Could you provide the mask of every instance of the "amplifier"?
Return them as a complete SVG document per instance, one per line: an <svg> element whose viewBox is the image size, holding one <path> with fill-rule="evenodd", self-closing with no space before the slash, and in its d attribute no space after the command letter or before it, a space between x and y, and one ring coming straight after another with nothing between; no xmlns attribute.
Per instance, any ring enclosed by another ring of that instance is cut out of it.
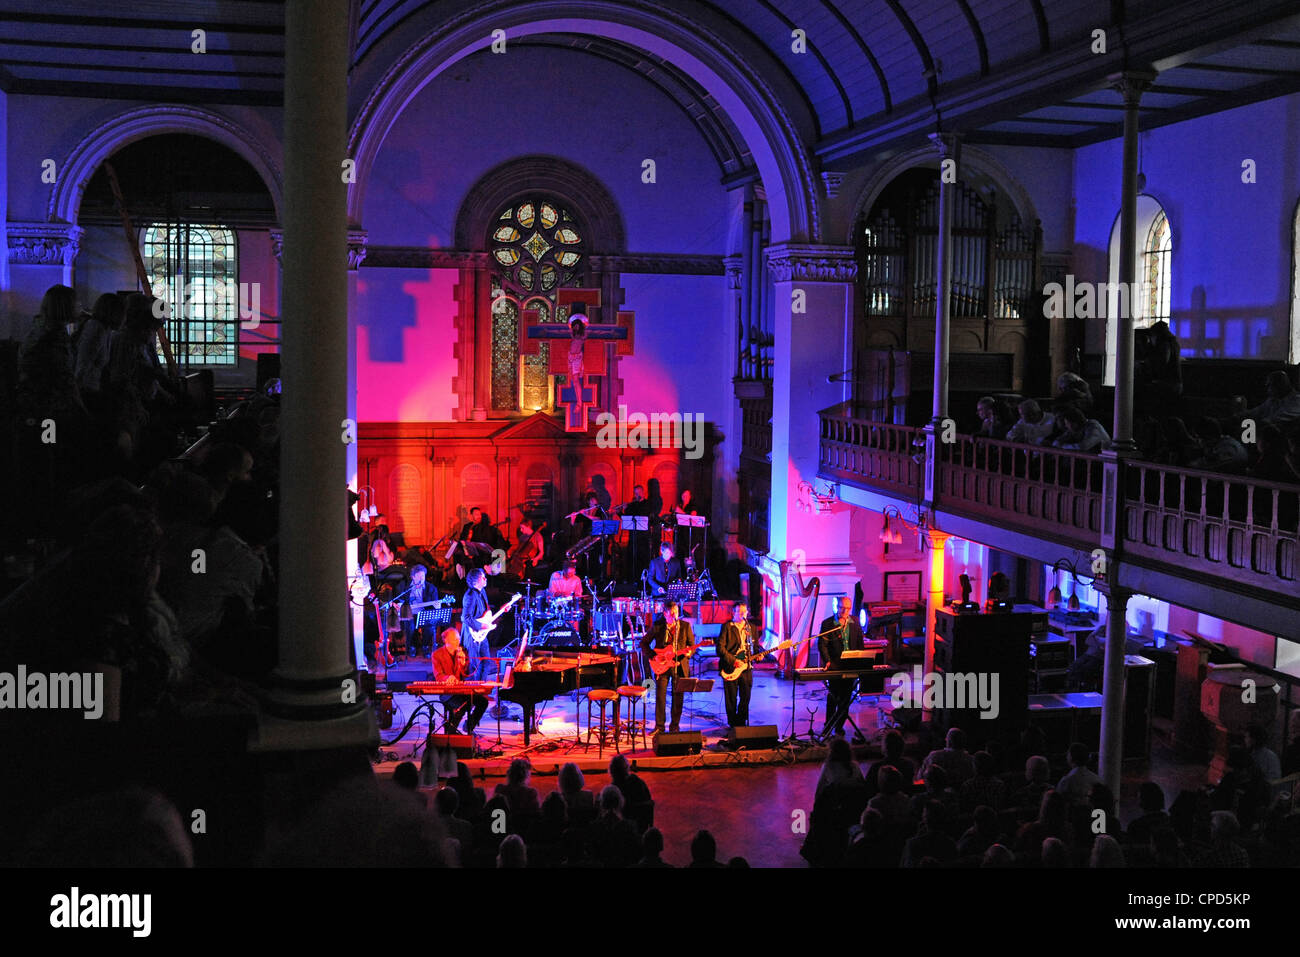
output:
<svg viewBox="0 0 1300 957"><path fill-rule="evenodd" d="M673 756L693 754L698 754L702 751L703 743L702 732L686 732L672 733L664 732L654 736L654 752L656 756Z"/></svg>
<svg viewBox="0 0 1300 957"><path fill-rule="evenodd" d="M775 748L779 740L779 733L777 725L758 725L760 726L736 727L729 728L727 738L728 746L733 749L745 748L752 749L768 749Z"/></svg>

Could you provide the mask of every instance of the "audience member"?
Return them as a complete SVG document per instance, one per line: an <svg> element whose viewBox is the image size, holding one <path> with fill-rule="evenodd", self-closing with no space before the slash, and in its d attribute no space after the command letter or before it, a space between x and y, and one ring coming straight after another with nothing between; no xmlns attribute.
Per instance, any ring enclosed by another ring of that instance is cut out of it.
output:
<svg viewBox="0 0 1300 957"><path fill-rule="evenodd" d="M1005 438L1012 425L1006 412L1004 404L999 400L989 396L984 396L977 401L977 413L980 423L974 435L988 438L1001 439Z"/></svg>
<svg viewBox="0 0 1300 957"><path fill-rule="evenodd" d="M505 837L499 847L495 865L500 869L521 869L527 867L527 853L525 843L519 835L512 834Z"/></svg>
<svg viewBox="0 0 1300 957"><path fill-rule="evenodd" d="M724 866L716 860L717 852L716 842L712 834L707 830L699 830L690 845L691 861L690 868L720 868Z"/></svg>
<svg viewBox="0 0 1300 957"><path fill-rule="evenodd" d="M1277 754L1267 746L1268 742L1268 732L1262 724L1252 723L1246 729L1247 746L1253 762L1265 781L1272 782L1277 780L1283 776L1281 762Z"/></svg>
<svg viewBox="0 0 1300 957"><path fill-rule="evenodd" d="M1250 868L1250 859L1248 853L1237 840L1241 827L1237 817L1233 812L1226 810L1215 810L1211 816L1210 845L1209 851L1201 855L1197 862L1198 866L1210 868Z"/></svg>
<svg viewBox="0 0 1300 957"><path fill-rule="evenodd" d="M871 763L865 776L868 795L873 797L879 790L878 778L881 769L886 766L892 766L898 771L908 787L915 779L915 766L911 760L903 756L905 741L902 734L894 728L886 733L883 741L884 757Z"/></svg>
<svg viewBox="0 0 1300 957"><path fill-rule="evenodd" d="M1242 474L1246 471L1249 460L1244 445L1234 437L1224 435L1218 422L1210 417L1203 417L1198 423L1196 432L1201 448L1201 454L1190 463L1190 467L1229 474Z"/></svg>
<svg viewBox="0 0 1300 957"><path fill-rule="evenodd" d="M622 792L611 783L601 791L599 816L588 828L588 845L591 855L596 862L605 867L621 868L629 866L637 860L640 850L640 841L635 824L623 817L624 800Z"/></svg>
<svg viewBox="0 0 1300 957"><path fill-rule="evenodd" d="M1283 370L1276 370L1269 373L1265 383L1266 397L1262 403L1245 411L1241 417L1252 419L1258 424L1266 420L1284 431L1300 423L1300 393L1295 389L1288 373Z"/></svg>
<svg viewBox="0 0 1300 957"><path fill-rule="evenodd" d="M585 789L585 778L577 764L573 762L566 762L559 771L557 791L564 800L571 820L576 815L594 818L595 810L595 796L591 791Z"/></svg>
<svg viewBox="0 0 1300 957"><path fill-rule="evenodd" d="M860 768L853 759L851 747L847 739L840 737L833 737L830 742L827 758L822 767L816 786L815 797L820 796L827 787L839 783L851 781L861 781L863 777Z"/></svg>
<svg viewBox="0 0 1300 957"><path fill-rule="evenodd" d="M996 766L993 756L987 751L980 751L973 755L974 776L961 785L959 793L962 810L971 811L981 805L987 805L995 810L1000 810L1005 802L1006 792L1006 784L995 774Z"/></svg>
<svg viewBox="0 0 1300 957"><path fill-rule="evenodd" d="M1110 443L1110 438L1104 427L1095 419L1090 418L1078 407L1068 406L1058 412L1057 417L1060 433L1052 443L1055 447L1067 450L1094 453L1104 450Z"/></svg>
<svg viewBox="0 0 1300 957"><path fill-rule="evenodd" d="M494 794L503 796L509 801L512 812L516 814L539 814L541 809L537 790L529 785L532 764L526 756L512 759L508 769L506 782L495 787Z"/></svg>
<svg viewBox="0 0 1300 957"><path fill-rule="evenodd" d="M946 772L947 782L954 787L959 787L966 781L973 777L975 773L974 761L965 748L966 737L964 731L955 727L948 730L945 747L930 752L922 763L919 773L923 779L931 767L936 766L941 767Z"/></svg>
<svg viewBox="0 0 1300 957"><path fill-rule="evenodd" d="M642 856L635 866L639 868L671 868L672 866L664 861L662 857L664 846L663 835L657 827L649 827L641 838Z"/></svg>
<svg viewBox="0 0 1300 957"><path fill-rule="evenodd" d="M1055 416L1042 410L1038 402L1032 399L1024 399L1018 406L1019 418L1004 437L1009 441L1035 445L1042 445L1048 441L1056 428Z"/></svg>
<svg viewBox="0 0 1300 957"><path fill-rule="evenodd" d="M1159 785L1152 781L1146 781L1141 784L1139 790L1139 807L1142 813L1130 823L1127 829L1128 839L1135 844L1146 844L1150 840L1152 832L1159 829L1171 829L1170 817L1165 810L1165 796Z"/></svg>
<svg viewBox="0 0 1300 957"><path fill-rule="evenodd" d="M1008 806L1020 808L1038 808L1041 804L1042 797L1050 788L1049 778L1050 764L1046 758L1041 755L1033 755L1027 759L1025 766L1025 775L1026 785L1013 793Z"/></svg>
<svg viewBox="0 0 1300 957"><path fill-rule="evenodd" d="M1004 837L1001 833L997 811L989 805L980 805L974 809L973 823L962 835L957 844L957 852L960 857L980 857L994 844L1002 843Z"/></svg>
<svg viewBox="0 0 1300 957"><path fill-rule="evenodd" d="M958 855L957 845L943 829L948 819L948 811L943 802L938 800L931 800L926 803L921 816L921 821L917 834L906 842L902 856L901 867L912 868L920 866L923 859L932 858L942 864L955 860Z"/></svg>
<svg viewBox="0 0 1300 957"><path fill-rule="evenodd" d="M1059 781L1056 788L1072 805L1086 806L1093 786L1100 782L1100 778L1088 766L1090 755L1087 745L1076 741L1069 746L1067 758L1070 769Z"/></svg>

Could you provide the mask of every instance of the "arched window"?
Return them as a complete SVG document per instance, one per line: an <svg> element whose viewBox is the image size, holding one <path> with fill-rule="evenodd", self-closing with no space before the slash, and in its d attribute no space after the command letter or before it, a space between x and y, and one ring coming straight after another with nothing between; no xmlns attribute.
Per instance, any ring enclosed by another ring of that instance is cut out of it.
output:
<svg viewBox="0 0 1300 957"><path fill-rule="evenodd" d="M1139 194L1137 198L1136 240L1134 274L1135 288L1119 294L1107 293L1104 383L1114 386L1117 337L1118 329L1111 309L1131 308L1135 329L1145 328L1160 320L1170 322L1172 246L1172 229L1164 209L1155 198L1147 194ZM1120 218L1118 214L1113 224L1109 252L1109 289L1115 290L1119 281L1120 247ZM1170 328L1177 333L1171 321Z"/></svg>
<svg viewBox="0 0 1300 957"><path fill-rule="evenodd" d="M1300 203L1298 203L1293 221L1293 278L1288 363L1293 364L1300 363Z"/></svg>
<svg viewBox="0 0 1300 957"><path fill-rule="evenodd" d="M235 366L238 360L239 293L234 231L220 225L181 223L153 223L144 229L142 256L154 295L166 300L170 311L166 331L176 360L181 366Z"/></svg>
<svg viewBox="0 0 1300 957"><path fill-rule="evenodd" d="M1157 321L1168 321L1170 317L1170 262L1172 247L1172 236L1166 216L1162 208L1154 218L1148 230L1143 251L1143 264L1142 277L1146 284L1144 300L1145 308L1144 325L1149 326Z"/></svg>
<svg viewBox="0 0 1300 957"><path fill-rule="evenodd" d="M542 322L567 322L568 306L556 306L556 292L560 287L582 285L586 253L585 230L571 210L550 197L531 195L517 199L495 216L487 242L494 266L491 281L492 319L491 374L491 408L496 412L550 410L554 402L554 384L548 372L549 346L543 342L536 356L520 356L518 348L520 326L527 312L536 311Z"/></svg>

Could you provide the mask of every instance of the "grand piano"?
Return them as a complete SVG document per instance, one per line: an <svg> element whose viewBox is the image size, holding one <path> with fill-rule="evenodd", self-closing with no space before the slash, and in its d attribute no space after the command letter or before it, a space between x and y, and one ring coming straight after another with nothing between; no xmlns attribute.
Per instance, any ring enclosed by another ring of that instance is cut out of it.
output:
<svg viewBox="0 0 1300 957"><path fill-rule="evenodd" d="M520 704L524 710L524 745L528 747L536 721L536 705L559 695L585 688L613 688L617 686L621 668L621 660L610 648L593 646L567 646L540 650L532 656L527 666L516 667L499 692L499 699Z"/></svg>

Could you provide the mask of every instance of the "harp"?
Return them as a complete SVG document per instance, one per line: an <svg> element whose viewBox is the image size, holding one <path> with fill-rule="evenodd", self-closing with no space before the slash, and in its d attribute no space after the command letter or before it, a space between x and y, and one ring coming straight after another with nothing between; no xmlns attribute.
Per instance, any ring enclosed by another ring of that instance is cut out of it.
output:
<svg viewBox="0 0 1300 957"><path fill-rule="evenodd" d="M805 582L798 566L792 562L784 561L780 563L781 575L782 641L794 642L793 647L779 652L777 657L779 673L793 678L793 669L806 666L809 649L806 639L812 634L815 613L820 593L820 579L814 576Z"/></svg>

